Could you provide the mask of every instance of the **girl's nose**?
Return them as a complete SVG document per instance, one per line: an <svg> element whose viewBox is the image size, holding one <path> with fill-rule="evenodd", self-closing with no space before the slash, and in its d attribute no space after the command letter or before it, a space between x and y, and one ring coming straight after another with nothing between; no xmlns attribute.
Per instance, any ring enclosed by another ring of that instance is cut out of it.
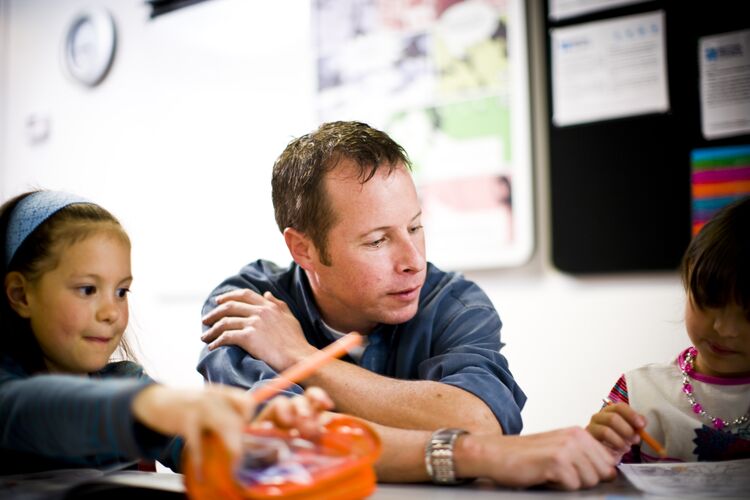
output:
<svg viewBox="0 0 750 500"><path fill-rule="evenodd" d="M116 304L111 300L103 300L100 304L97 311L97 320L102 322L109 323L114 323L119 317L120 312Z"/></svg>
<svg viewBox="0 0 750 500"><path fill-rule="evenodd" d="M741 327L741 325L737 318L725 308L720 310L719 310L714 319L713 329L722 337L735 337L739 335Z"/></svg>

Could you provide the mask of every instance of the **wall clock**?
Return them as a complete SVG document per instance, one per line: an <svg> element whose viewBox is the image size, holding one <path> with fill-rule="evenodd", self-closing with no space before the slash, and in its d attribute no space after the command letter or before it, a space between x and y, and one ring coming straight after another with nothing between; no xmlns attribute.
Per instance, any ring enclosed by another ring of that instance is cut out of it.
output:
<svg viewBox="0 0 750 500"><path fill-rule="evenodd" d="M98 84L104 79L112 65L116 49L116 32L114 20L108 11L101 9L92 9L83 11L76 16L68 26L65 36L63 47L63 64L68 74L76 81L84 85L93 87Z"/></svg>

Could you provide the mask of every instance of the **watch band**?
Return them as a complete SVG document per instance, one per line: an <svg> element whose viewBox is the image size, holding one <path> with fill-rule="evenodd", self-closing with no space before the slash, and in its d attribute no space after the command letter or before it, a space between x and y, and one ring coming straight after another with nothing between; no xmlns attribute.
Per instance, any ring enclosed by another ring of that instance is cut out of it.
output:
<svg viewBox="0 0 750 500"><path fill-rule="evenodd" d="M462 479L456 479L455 473L454 456L454 445L458 437L469 432L462 429L452 428L443 428L435 431L428 442L425 449L425 462L427 473L431 478L433 483L443 485L460 484L466 481Z"/></svg>

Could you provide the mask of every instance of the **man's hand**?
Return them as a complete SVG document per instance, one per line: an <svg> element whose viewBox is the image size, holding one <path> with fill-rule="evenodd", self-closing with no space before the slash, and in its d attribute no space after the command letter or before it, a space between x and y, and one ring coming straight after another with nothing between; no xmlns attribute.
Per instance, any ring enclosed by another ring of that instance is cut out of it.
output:
<svg viewBox="0 0 750 500"><path fill-rule="evenodd" d="M547 484L553 487L568 490L592 487L603 480L614 479L616 460L607 449L582 428L572 427L543 433L520 436L510 436L497 434L481 435L464 435L457 440L454 457L458 477L487 477L504 486L519 487Z"/></svg>
<svg viewBox="0 0 750 500"><path fill-rule="evenodd" d="M203 317L202 322L210 327L200 339L209 344L208 349L212 350L220 346L233 345L240 347L257 359L264 361L276 371L280 372L318 350L308 343L297 320L291 312L286 303L274 297L269 291L261 295L249 289L237 289L215 297L217 307Z"/></svg>

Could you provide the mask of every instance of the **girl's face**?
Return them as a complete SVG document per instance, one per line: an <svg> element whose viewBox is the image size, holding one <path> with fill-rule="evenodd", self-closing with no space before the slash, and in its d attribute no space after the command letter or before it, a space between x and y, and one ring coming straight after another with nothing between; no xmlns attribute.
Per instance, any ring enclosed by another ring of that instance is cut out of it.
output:
<svg viewBox="0 0 750 500"><path fill-rule="evenodd" d="M695 305L691 297L687 299L685 318L688 335L698 352L695 363L695 367L698 372L707 375L729 377L745 377L750 376L750 322L741 307L735 303L722 308L707 308L701 309Z"/></svg>
<svg viewBox="0 0 750 500"><path fill-rule="evenodd" d="M110 232L98 232L62 250L59 263L55 269L44 274L27 288L28 315L32 329L42 350L46 364L50 372L89 373L103 368L118 345L128 322L128 310L127 293L131 283L130 246L115 234Z"/></svg>

